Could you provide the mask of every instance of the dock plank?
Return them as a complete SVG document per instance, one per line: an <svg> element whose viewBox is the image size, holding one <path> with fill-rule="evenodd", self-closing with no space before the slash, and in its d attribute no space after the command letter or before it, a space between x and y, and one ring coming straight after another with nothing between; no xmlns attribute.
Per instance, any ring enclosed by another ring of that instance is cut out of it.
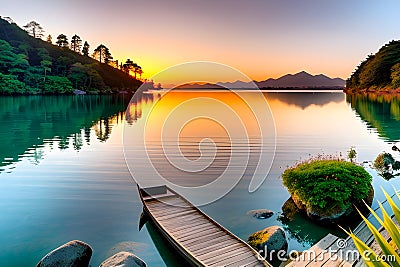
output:
<svg viewBox="0 0 400 267"><path fill-rule="evenodd" d="M215 228L215 226L203 223L203 224L196 225L191 227L179 230L176 230L174 229L170 231L173 235L182 235L186 233L194 233L206 230L213 228Z"/></svg>
<svg viewBox="0 0 400 267"><path fill-rule="evenodd" d="M227 242L222 244L218 243L213 245L214 246L209 246L202 249L196 251L196 255L197 255L201 256L206 255L215 251L219 251L223 249L232 249L240 245L240 244L234 242L230 243Z"/></svg>
<svg viewBox="0 0 400 267"><path fill-rule="evenodd" d="M215 245L216 244L221 245L221 243L226 243L231 241L231 239L229 236L225 235L221 235L220 237L215 238L211 240L208 240L206 244L202 243L198 244L199 243L195 243L188 245L187 244L187 248L194 253L198 253L196 252L198 251L209 248L211 245Z"/></svg>
<svg viewBox="0 0 400 267"><path fill-rule="evenodd" d="M148 191L145 198L143 198L139 187L139 192L143 203L144 209L160 231L175 248L189 261L196 266L272 266L245 242L237 237L206 215L199 209L192 205L181 196L172 190L166 187L154 187L149 192L163 192L159 201L156 194L149 196Z"/></svg>
<svg viewBox="0 0 400 267"><path fill-rule="evenodd" d="M218 262L213 262L208 265L211 266L224 266L235 263L235 262L243 260L251 260L255 258L254 254L253 254L249 252L241 252L237 253L233 253L231 256L230 254L227 258L224 254L220 256L225 256L221 258L223 259Z"/></svg>
<svg viewBox="0 0 400 267"><path fill-rule="evenodd" d="M199 238L203 236L208 236L214 234L219 233L219 229L217 228L211 228L209 229L205 229L205 230L194 233L186 233L183 235L174 235L182 242L188 240L195 239Z"/></svg>

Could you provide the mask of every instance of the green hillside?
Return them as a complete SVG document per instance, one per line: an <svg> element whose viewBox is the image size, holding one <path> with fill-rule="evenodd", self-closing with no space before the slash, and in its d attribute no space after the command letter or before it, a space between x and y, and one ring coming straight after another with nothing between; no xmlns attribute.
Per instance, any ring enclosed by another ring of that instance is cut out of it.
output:
<svg viewBox="0 0 400 267"><path fill-rule="evenodd" d="M0 94L50 94L71 93L75 89L83 90L87 92L106 93L110 93L122 90L127 90L132 91L140 87L141 81L135 79L124 72L105 63L102 63L92 58L73 51L66 47L60 47L31 36L16 25L0 18Z"/></svg>
<svg viewBox="0 0 400 267"><path fill-rule="evenodd" d="M358 66L351 76L346 82L346 90L351 92L362 91L392 91L400 88L400 41L392 41L380 48L376 55L371 55Z"/></svg>

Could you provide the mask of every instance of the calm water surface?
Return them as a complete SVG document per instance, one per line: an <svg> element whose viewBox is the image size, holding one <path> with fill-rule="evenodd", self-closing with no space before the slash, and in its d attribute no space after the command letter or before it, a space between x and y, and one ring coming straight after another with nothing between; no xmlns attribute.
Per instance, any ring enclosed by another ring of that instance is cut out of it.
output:
<svg viewBox="0 0 400 267"><path fill-rule="evenodd" d="M135 184L125 164L122 146L122 133L124 129L125 111L130 99L120 96L31 96L27 97L0 97L0 182L0 266L33 266L50 250L72 239L79 239L92 245L94 252L90 265L98 266L103 260L119 251L131 251L146 261L149 266L178 266L180 261L149 223L139 232L138 223L142 208ZM247 190L251 174L247 173L234 190L216 202L202 207L205 212L241 238L246 239L252 233L271 225L281 225L285 228L289 241L289 249L305 250L328 232L343 234L339 231L318 226L299 215L291 222L280 221L281 206L290 197L282 183L280 176L284 169L298 160L320 153L345 153L350 146L356 146L358 162L371 161L382 151L390 151L392 145L400 140L400 102L398 98L358 96L347 97L341 92L318 93L265 93L275 119L277 143L275 159L267 179L256 192L250 194ZM157 93L138 96L129 108L128 120L130 127L139 127L143 116L161 96ZM174 176L179 182L192 184L206 183L225 166L231 148L224 139L215 138L219 159L210 172L196 180L186 181L183 176ZM189 130L182 140L183 153L194 160L198 157L197 143L203 134L218 137L221 130L217 127L205 127L200 134L192 134ZM399 187L397 178L387 181L366 165L368 171L373 175L375 190L381 186L391 191L393 185ZM246 215L247 210L265 208L275 211L273 217L262 221ZM156 159L162 154L156 142L151 155ZM376 190L376 198L382 199L382 194ZM175 97L184 97L180 91ZM196 93L210 97L209 93ZM169 172L166 164L163 172ZM257 149L256 140L253 144Z"/></svg>

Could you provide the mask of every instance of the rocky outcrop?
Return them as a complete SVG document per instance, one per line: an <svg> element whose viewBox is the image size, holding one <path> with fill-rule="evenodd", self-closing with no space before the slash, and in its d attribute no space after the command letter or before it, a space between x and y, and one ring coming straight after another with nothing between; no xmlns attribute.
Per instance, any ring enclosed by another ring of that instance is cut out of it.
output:
<svg viewBox="0 0 400 267"><path fill-rule="evenodd" d="M85 267L89 265L89 262L92 255L92 248L87 244L81 241L77 240L73 240L57 248L46 255L41 260L37 265L37 267L53 267L68 266Z"/></svg>
<svg viewBox="0 0 400 267"><path fill-rule="evenodd" d="M299 210L298 208L291 197L283 204L282 209L282 216L291 221L292 220L293 220L295 215Z"/></svg>
<svg viewBox="0 0 400 267"><path fill-rule="evenodd" d="M145 262L138 257L132 253L128 252L120 252L116 254L107 259L103 262L101 263L100 267L116 267L114 266L123 267L146 267L146 266Z"/></svg>
<svg viewBox="0 0 400 267"><path fill-rule="evenodd" d="M260 209L256 210L251 210L247 212L247 216L248 215L252 216L258 219L265 219L270 217L274 214L273 211L265 209Z"/></svg>
<svg viewBox="0 0 400 267"><path fill-rule="evenodd" d="M284 204L282 208L283 216L289 219L293 219L295 213L300 211L306 214L310 219L323 223L333 223L344 222L355 212L354 205L361 211L367 210L363 202L357 203L347 203L347 205L344 204L340 206L328 206L323 209L303 203L301 199L300 199L295 192ZM374 191L372 185L367 197L364 200L367 205L371 206L373 199L374 195Z"/></svg>
<svg viewBox="0 0 400 267"><path fill-rule="evenodd" d="M256 250L265 256L267 256L267 260L268 259L274 256L276 252L284 250L286 254L286 252L288 245L286 238L285 232L281 227L277 226L272 226L260 231L256 232L249 236L248 240L248 244Z"/></svg>

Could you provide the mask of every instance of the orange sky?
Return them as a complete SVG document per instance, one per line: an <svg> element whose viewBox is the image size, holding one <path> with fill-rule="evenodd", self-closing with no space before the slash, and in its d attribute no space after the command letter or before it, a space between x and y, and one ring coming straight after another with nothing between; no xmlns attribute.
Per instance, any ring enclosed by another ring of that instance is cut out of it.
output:
<svg viewBox="0 0 400 267"><path fill-rule="evenodd" d="M248 1L230 0L185 0L148 0L144 1L132 0L97 1L91 0L52 1L48 0L27 1L17 0L9 1L1 0L2 4L1 16L10 16L20 25L24 25L31 20L37 20L54 39L58 34L63 33L70 37L76 33L91 44L91 51L102 42L109 47L114 58L121 60L131 59L141 65L144 71L144 77L149 77L167 67L189 61L215 61L238 69L253 79L262 80L271 77L276 78L287 73L294 73L304 70L312 74L325 74L331 77L347 78L355 68L368 54L376 52L382 45L393 39L398 39L400 26L397 12L400 8L400 1L348 0L323 1L315 0L296 1L292 0L252 0Z"/></svg>

